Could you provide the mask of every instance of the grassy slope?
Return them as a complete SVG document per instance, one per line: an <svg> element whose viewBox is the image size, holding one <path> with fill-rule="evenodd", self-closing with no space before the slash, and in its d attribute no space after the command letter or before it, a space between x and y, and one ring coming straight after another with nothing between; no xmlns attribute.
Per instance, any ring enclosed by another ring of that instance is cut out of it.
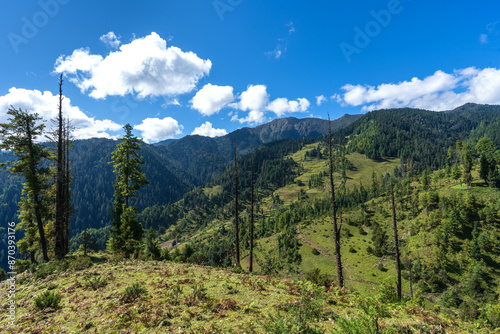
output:
<svg viewBox="0 0 500 334"><path fill-rule="evenodd" d="M95 265L85 270L74 272L68 271L37 279L31 274L24 274L17 278L17 321L15 327L9 327L5 317L0 317L0 328L11 333L218 333L265 333L264 325L270 323L270 316L280 319L294 319L290 313L278 311L295 306L301 298L301 291L317 291L314 308L320 313L320 320L312 322L312 326L327 333L336 332L338 316L357 319L361 313L359 305L371 302L351 293L334 289L329 291L306 282L244 274L236 274L221 269L169 262L113 261ZM433 328L441 327L449 332L460 333L471 327L463 323L456 324L442 315L438 316L411 305L405 306L387 305L387 312L380 312L379 322L383 330L395 326L400 329L411 328L429 331ZM60 307L56 309L39 310L34 305L33 299L47 291L51 291L62 296ZM147 290L146 294L131 302L126 303L122 300L123 290L134 283L139 283ZM102 277L108 283L94 291L88 285L88 281ZM6 300L5 291L1 290L0 299ZM176 297L174 287L180 287L180 292ZM0 310L5 315L6 305Z"/></svg>

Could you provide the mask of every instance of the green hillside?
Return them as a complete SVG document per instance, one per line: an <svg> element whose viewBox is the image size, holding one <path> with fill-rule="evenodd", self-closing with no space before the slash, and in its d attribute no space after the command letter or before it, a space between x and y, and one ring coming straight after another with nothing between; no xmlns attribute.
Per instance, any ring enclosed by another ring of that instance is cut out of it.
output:
<svg viewBox="0 0 500 334"><path fill-rule="evenodd" d="M230 270L160 261L117 261L102 254L97 254L92 258L94 263L80 254L58 265L48 265L34 274L25 273L17 277L17 303L16 326L9 326L7 317L0 317L0 328L9 328L9 333L253 333L440 333L484 333L489 332L470 323L457 321L445 314L427 311L421 308L417 300L409 301L405 305L394 303L394 294L385 286L376 288L370 298L335 287L326 288L307 281L234 273ZM0 296L5 301L7 293L2 289ZM7 307L4 303L1 311L6 313Z"/></svg>
<svg viewBox="0 0 500 334"><path fill-rule="evenodd" d="M137 219L147 230L142 241L129 254L135 261L125 260L123 253L101 254L93 259L100 264L89 269L89 260L78 251L70 255L75 260L36 265L27 260L18 260L16 264L23 287L22 303L44 291L46 285L59 292L65 301L76 299L73 294L92 290L101 291L106 301L99 309L107 308L112 312L95 321L88 318L68 321L68 331L101 330L159 332L171 327L181 332L202 333L202 323L212 327L206 332L309 333L365 333L368 327L372 333L428 333L496 330L500 325L500 169L500 151L494 136L498 130L498 108L469 106L446 113L436 113L412 109L384 110L370 113L334 134L332 160L343 272L344 289L337 280L330 180L329 147L325 138L305 138L277 141L262 145L249 154L239 156L237 161L240 261L235 262L235 171L232 163L215 179L186 193L173 203L157 202L138 213ZM399 301L395 295L396 269L390 183L394 184L395 208L401 264L403 298ZM109 226L77 235L72 241L73 250L93 247L95 242L103 249L109 234ZM68 307L87 307L91 314L98 312L87 299L101 305L94 295L78 299L83 305L64 304L50 311L44 326L60 324ZM183 171L162 158L161 146L144 152L147 159L158 162L144 169L147 177L152 168L171 168L174 177ZM249 273L252 165L255 189L253 273ZM25 319L48 313L31 306ZM27 322L25 330L35 330L34 323ZM127 295L135 292L137 299L131 301ZM161 176L153 173L153 183ZM67 274L51 276L59 270ZM79 268L85 270L84 274L73 271ZM261 291L262 299L253 298Z"/></svg>

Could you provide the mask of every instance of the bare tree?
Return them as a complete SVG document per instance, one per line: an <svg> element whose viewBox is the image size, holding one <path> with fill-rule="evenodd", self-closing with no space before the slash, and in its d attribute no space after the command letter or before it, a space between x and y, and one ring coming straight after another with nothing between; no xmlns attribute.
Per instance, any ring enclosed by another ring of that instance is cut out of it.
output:
<svg viewBox="0 0 500 334"><path fill-rule="evenodd" d="M236 154L236 147L235 134L234 137L234 161L235 183L235 245L236 251L235 249L236 261L236 266L240 266L240 259L239 238L239 230L238 203L238 176Z"/></svg>
<svg viewBox="0 0 500 334"><path fill-rule="evenodd" d="M59 94L58 115L56 120L57 124L57 132L55 136L57 143L56 166L56 200L55 229L55 254L58 259L62 259L65 254L65 238L64 205L64 192L65 164L63 160L64 144L63 131L64 133L62 110L63 95L62 94L63 74L60 75L59 82Z"/></svg>
<svg viewBox="0 0 500 334"><path fill-rule="evenodd" d="M252 158L251 173L251 207L250 228L250 244L249 265L249 272L253 272L253 240L254 234L253 236L254 222L254 162Z"/></svg>
<svg viewBox="0 0 500 334"><path fill-rule="evenodd" d="M393 182L391 178L390 188L391 186L391 198L392 206L393 224L394 232L395 254L396 261L397 279L397 295L399 300L401 300L402 287L401 286L401 266L400 259L399 244L397 224L396 216L395 201L394 197Z"/></svg>
<svg viewBox="0 0 500 334"><path fill-rule="evenodd" d="M341 253L340 233L342 225L338 225L337 222L336 201L335 196L335 187L333 179L333 172L332 149L332 144L331 127L330 118L328 114L329 126L329 158L330 176L330 180L332 199L332 216L334 233L335 247L336 258L337 272L337 277L340 288L344 286L344 280L342 270Z"/></svg>

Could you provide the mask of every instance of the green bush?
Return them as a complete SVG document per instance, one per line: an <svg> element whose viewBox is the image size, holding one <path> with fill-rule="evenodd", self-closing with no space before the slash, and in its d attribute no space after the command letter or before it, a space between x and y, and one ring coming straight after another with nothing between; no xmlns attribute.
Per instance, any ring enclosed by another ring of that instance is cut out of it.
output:
<svg viewBox="0 0 500 334"><path fill-rule="evenodd" d="M461 301L455 288L451 288L441 294L441 301L444 307L451 307L455 308L459 306L461 302Z"/></svg>
<svg viewBox="0 0 500 334"><path fill-rule="evenodd" d="M383 303L394 303L398 302L398 299L396 289L393 283L387 279L379 286L379 289L378 300Z"/></svg>
<svg viewBox="0 0 500 334"><path fill-rule="evenodd" d="M105 277L100 276L93 278L89 279L86 285L88 287L92 289L93 290L97 290L102 287L104 287L107 285L107 281Z"/></svg>
<svg viewBox="0 0 500 334"><path fill-rule="evenodd" d="M323 319L323 306L317 302L318 292L316 291L308 291L304 288L301 292L301 298L298 302L290 303L286 303L280 306L278 315L276 317L269 315L266 321L260 323L265 333L285 334L292 333L298 333L311 334L322 333L324 332L313 327L311 323L317 322Z"/></svg>
<svg viewBox="0 0 500 334"><path fill-rule="evenodd" d="M165 247L161 249L161 260L168 261L172 260L171 259L169 247Z"/></svg>
<svg viewBox="0 0 500 334"><path fill-rule="evenodd" d="M143 295L147 294L147 290L140 284L139 283L135 283L132 285L127 287L122 294L121 298L120 298L123 303L129 303L133 302L137 299Z"/></svg>
<svg viewBox="0 0 500 334"><path fill-rule="evenodd" d="M312 249L312 254L318 256L316 255L320 255L320 252L315 248Z"/></svg>
<svg viewBox="0 0 500 334"><path fill-rule="evenodd" d="M43 310L48 308L52 308L55 309L59 308L59 304L61 299L61 296L51 291L46 291L41 295L35 298L34 303L36 308Z"/></svg>
<svg viewBox="0 0 500 334"><path fill-rule="evenodd" d="M61 273L69 270L72 271L80 271L88 268L92 266L93 264L92 260L89 257L79 256L75 258L69 258L58 261L54 261L47 263L43 263L38 266L35 272L34 277L37 279L44 279L48 276L54 274Z"/></svg>
<svg viewBox="0 0 500 334"><path fill-rule="evenodd" d="M326 274L321 273L320 268L316 268L312 270L305 273L305 279L314 283L319 286L328 286L332 283L332 279Z"/></svg>
<svg viewBox="0 0 500 334"><path fill-rule="evenodd" d="M25 271L30 272L35 272L37 266L29 260L16 259L15 264L15 272L17 272L19 274L25 272Z"/></svg>

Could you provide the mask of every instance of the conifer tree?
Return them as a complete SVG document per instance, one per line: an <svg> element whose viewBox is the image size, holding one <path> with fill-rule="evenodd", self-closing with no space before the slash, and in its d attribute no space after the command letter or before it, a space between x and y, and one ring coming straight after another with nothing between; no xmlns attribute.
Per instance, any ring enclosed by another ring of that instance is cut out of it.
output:
<svg viewBox="0 0 500 334"><path fill-rule="evenodd" d="M114 183L115 193L115 198L112 211L113 216L111 233L109 243L112 252L123 252L128 256L137 249L143 234L143 229L140 223L137 219L138 208L130 205L130 199L138 196L138 192L141 187L149 183L140 167L144 163L138 152L141 147L142 140L132 134L133 127L129 124L124 125L125 132L125 136L119 139L120 143L112 154L112 161L110 162L114 167L114 171L116 178Z"/></svg>
<svg viewBox="0 0 500 334"><path fill-rule="evenodd" d="M43 134L44 124L38 123L43 119L36 113L32 114L22 109L9 108L8 113L10 123L0 124L0 149L11 150L18 159L7 164L11 166L7 169L10 173L23 175L25 182L25 188L28 200L32 202L32 206L38 228L39 236L39 240L42 251L44 261L49 261L43 220L44 202L44 198L49 187L48 180L50 171L45 162L52 157L47 149L36 143L37 138Z"/></svg>

